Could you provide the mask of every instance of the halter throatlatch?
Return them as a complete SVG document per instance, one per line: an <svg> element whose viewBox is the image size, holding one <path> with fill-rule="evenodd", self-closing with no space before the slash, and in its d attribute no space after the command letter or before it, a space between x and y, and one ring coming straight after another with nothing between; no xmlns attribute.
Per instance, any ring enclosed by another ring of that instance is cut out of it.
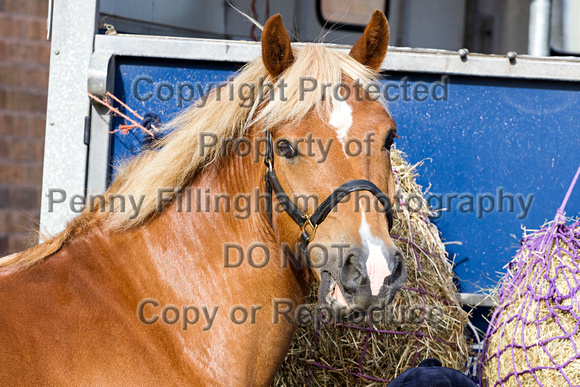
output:
<svg viewBox="0 0 580 387"><path fill-rule="evenodd" d="M282 187L276 175L274 167L274 154L272 138L269 129L266 133L265 165L267 166L267 171L265 175L265 181L268 204L267 210L271 226L273 209L272 202L272 192L274 192L280 204L285 211L298 225L301 229L301 250L308 272L312 273L311 265L308 255L308 245L314 238L319 224L323 222L328 215L338 204L342 199L351 193L358 191L367 191L371 193L381 202L384 207L389 229L392 229L393 223L393 216L391 204L387 196L374 184L371 181L362 179L349 181L343 184L332 192L330 196L325 199L311 215L304 213L288 196ZM311 233L308 232L307 227L311 229Z"/></svg>

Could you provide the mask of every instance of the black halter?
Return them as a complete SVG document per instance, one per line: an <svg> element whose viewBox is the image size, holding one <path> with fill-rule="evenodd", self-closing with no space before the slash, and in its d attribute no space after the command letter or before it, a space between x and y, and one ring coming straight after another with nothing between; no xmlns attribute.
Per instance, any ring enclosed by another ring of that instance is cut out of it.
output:
<svg viewBox="0 0 580 387"><path fill-rule="evenodd" d="M267 212L272 226L272 191L275 193L276 197L285 211L298 225L301 229L301 251L309 273L312 273L310 262L308 255L308 245L314 239L318 225L324 221L327 216L338 203L350 193L358 191L368 191L374 195L384 206L389 228L392 229L393 223L393 216L391 204L387 196L374 184L368 180L359 179L346 182L332 192L332 194L321 203L311 216L300 210L296 204L288 197L281 185L276 175L274 167L274 154L272 138L269 129L266 134L266 139L265 162L267 169L265 176L266 191L268 200ZM308 225L312 230L310 235L306 229Z"/></svg>

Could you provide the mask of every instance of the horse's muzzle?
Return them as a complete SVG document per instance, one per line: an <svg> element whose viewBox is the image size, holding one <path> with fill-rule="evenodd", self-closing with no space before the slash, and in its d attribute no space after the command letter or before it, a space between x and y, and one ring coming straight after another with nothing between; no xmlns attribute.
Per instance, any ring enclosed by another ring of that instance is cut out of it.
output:
<svg viewBox="0 0 580 387"><path fill-rule="evenodd" d="M386 307L392 300L405 281L407 272L404 259L400 251L395 247L382 249L388 266L388 274L382 273L377 280L376 270L369 261L371 258L369 253L360 248L353 248L348 251L343 261L337 260L330 261L321 271L321 282L319 290L319 303L330 307L334 310L339 310L342 315L348 315L353 312L360 313L367 315L374 310Z"/></svg>

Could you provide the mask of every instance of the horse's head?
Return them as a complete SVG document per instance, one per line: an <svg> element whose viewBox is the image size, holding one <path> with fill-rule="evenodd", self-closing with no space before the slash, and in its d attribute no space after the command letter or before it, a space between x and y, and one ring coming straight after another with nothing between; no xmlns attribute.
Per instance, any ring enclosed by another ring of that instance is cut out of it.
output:
<svg viewBox="0 0 580 387"><path fill-rule="evenodd" d="M326 111L313 111L298 122L290 122L270 129L273 154L273 171L267 177L279 201L274 203L273 224L289 254L309 261L316 276L320 281L319 302L345 311L358 310L384 306L390 301L406 279L406 266L401 253L390 238L388 216L394 200L394 182L390 159L390 149L396 134L396 126L385 108L369 90L359 85L343 69L339 69L344 86L328 85L321 103L329 107ZM387 51L389 31L387 20L382 12L376 10L363 35L353 47L343 63L353 71L368 74L378 71ZM274 16L266 23L262 37L262 59L272 79L284 78L289 68L297 66L288 35L279 16ZM292 247L301 242L303 251L297 255ZM317 88L309 92L320 92L325 86L318 81ZM284 205L284 192L288 195L289 201ZM312 80L303 83L312 89ZM342 198L342 202L335 206L336 202Z"/></svg>

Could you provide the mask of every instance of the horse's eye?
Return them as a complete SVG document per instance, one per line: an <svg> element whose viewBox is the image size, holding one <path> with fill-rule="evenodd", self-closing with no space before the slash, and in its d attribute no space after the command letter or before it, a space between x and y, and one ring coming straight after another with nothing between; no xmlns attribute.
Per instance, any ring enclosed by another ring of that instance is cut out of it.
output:
<svg viewBox="0 0 580 387"><path fill-rule="evenodd" d="M289 141L283 139L278 142L277 147L279 151L282 156L288 159L292 159L298 156L298 152L293 148Z"/></svg>
<svg viewBox="0 0 580 387"><path fill-rule="evenodd" d="M398 137L394 131L390 131L385 139L385 142L383 148L390 151L392 144L393 146L394 139Z"/></svg>

